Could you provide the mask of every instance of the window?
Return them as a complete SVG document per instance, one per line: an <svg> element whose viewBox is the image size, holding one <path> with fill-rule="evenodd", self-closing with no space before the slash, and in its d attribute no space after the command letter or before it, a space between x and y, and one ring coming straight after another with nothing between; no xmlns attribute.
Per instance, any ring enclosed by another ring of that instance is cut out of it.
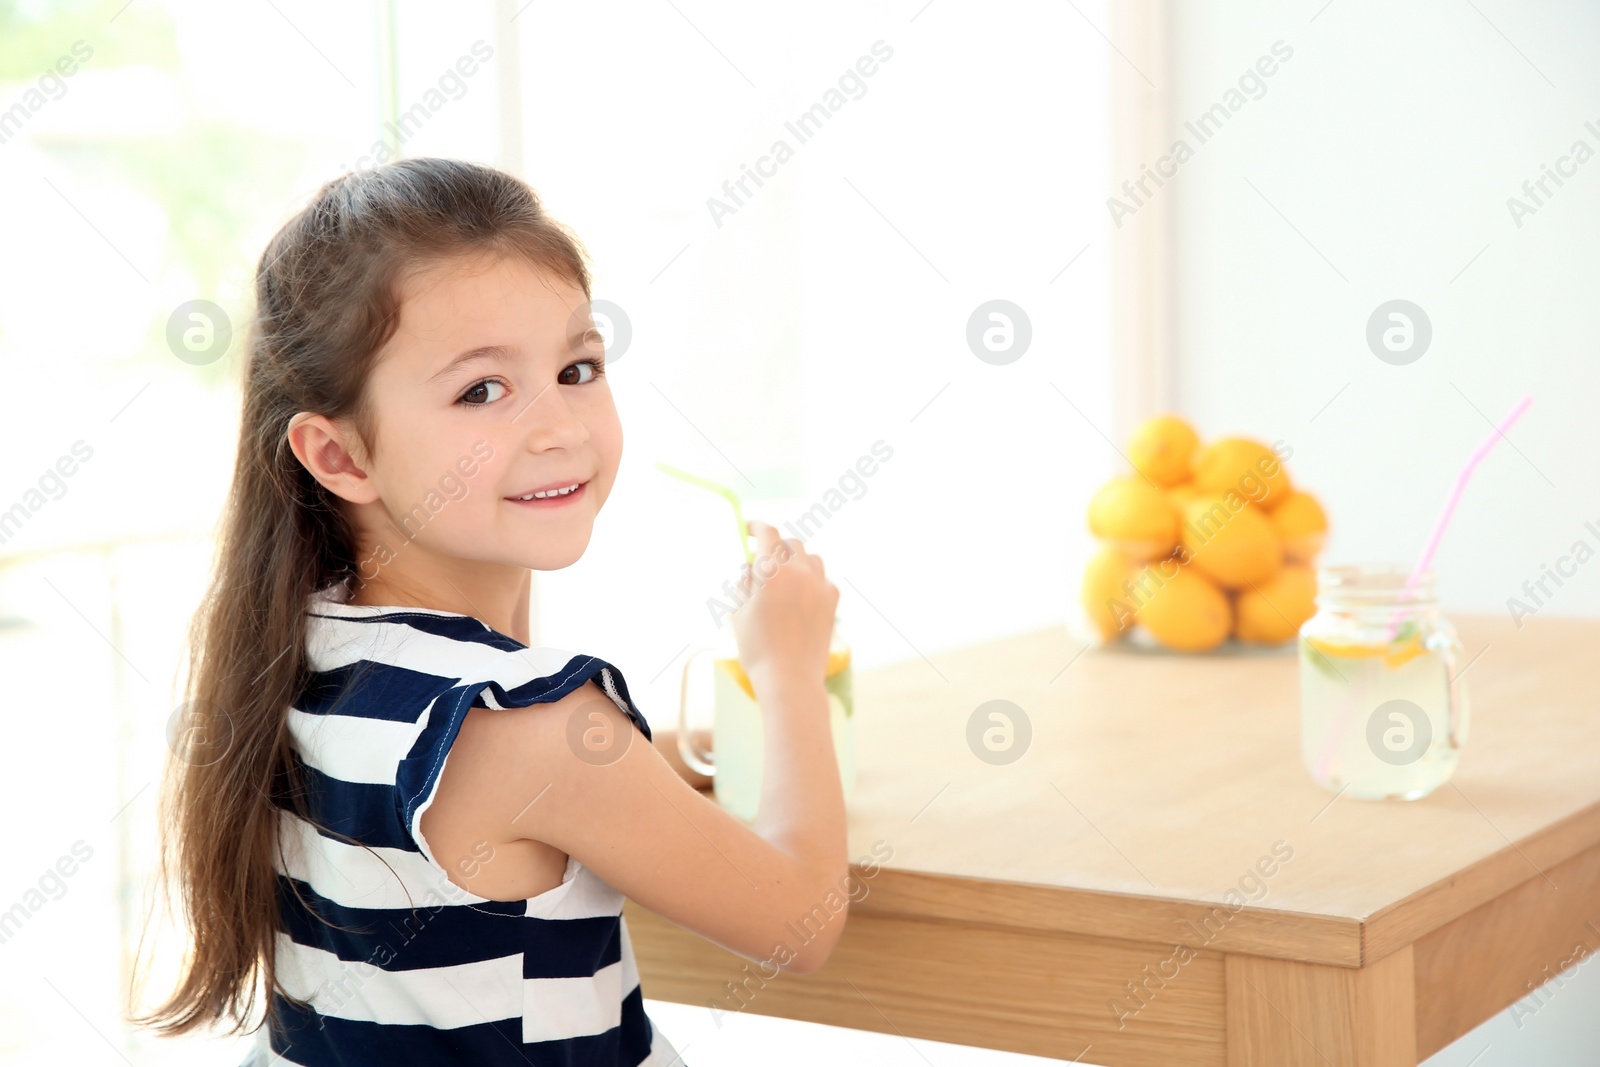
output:
<svg viewBox="0 0 1600 1067"><path fill-rule="evenodd" d="M269 236L326 179L378 161L377 145L488 162L521 173L594 255L595 297L611 304L611 379L627 437L623 468L587 555L571 569L537 576L535 640L611 659L655 724L671 721L682 654L716 632L707 606L741 562L723 502L656 472L660 460L735 486L752 516L805 536L841 589L843 629L863 667L1059 621L1089 548L1080 505L1110 467L1109 233L1101 205L1110 141L1104 5L820 4L780 11L725 2L322 6L296 0L246 6L114 1L0 6L0 191L13 209L0 268L0 415L9 431L0 466L0 656L13 710L0 801L13 814L0 907L0 1048L11 1063L53 1063L115 1051L135 1062L213 1064L243 1057L243 1040L159 1041L120 1022L155 865L157 783L180 685L185 629L203 591L236 439L238 344L256 260ZM144 1000L169 987L180 943L163 925Z"/></svg>
<svg viewBox="0 0 1600 1067"><path fill-rule="evenodd" d="M214 527L231 472L236 433L238 326L261 247L295 204L375 138L379 113L377 28L369 8L330 9L294 2L247 6L118 1L0 6L0 194L8 205L6 255L0 257L0 413L7 445L0 459L0 665L9 681L7 764L0 794L8 818L6 877L0 886L0 1057L15 1064L105 1060L108 1045L133 1062L214 1064L242 1057L242 1044L205 1038L163 1043L120 1022L155 865L157 783L175 704L184 630L204 587ZM164 928L151 990L169 981L179 945ZM179 359L167 331L192 332Z"/></svg>
<svg viewBox="0 0 1600 1067"><path fill-rule="evenodd" d="M895 660L1058 621L1076 597L1077 573L1089 550L1080 504L1117 459L1095 427L1110 431L1109 274L1112 247L1101 195L1110 164L1107 47L1084 17L1106 24L1097 5L989 8L834 3L781 13L718 4L529 8L520 16L523 173L597 257L596 295L626 309L633 338L611 375L627 438L621 474L586 557L568 570L538 576L541 641L603 655L622 666L654 722L672 720L683 651L717 632L707 605L742 563L723 501L656 472L658 459L723 482L744 494L746 516L801 530L841 590L841 626L860 664ZM965 336L977 308L998 298L1023 308L1032 338L1023 358L1000 366L976 357ZM854 469L878 445L893 455L864 479Z"/></svg>

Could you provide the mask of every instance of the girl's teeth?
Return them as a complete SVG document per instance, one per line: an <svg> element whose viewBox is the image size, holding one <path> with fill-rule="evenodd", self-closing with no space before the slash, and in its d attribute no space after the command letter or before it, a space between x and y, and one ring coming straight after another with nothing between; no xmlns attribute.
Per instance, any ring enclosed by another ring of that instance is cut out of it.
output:
<svg viewBox="0 0 1600 1067"><path fill-rule="evenodd" d="M557 496L566 495L576 490L579 486L575 485L565 489L546 492L538 492L516 498L520 500L545 499Z"/></svg>

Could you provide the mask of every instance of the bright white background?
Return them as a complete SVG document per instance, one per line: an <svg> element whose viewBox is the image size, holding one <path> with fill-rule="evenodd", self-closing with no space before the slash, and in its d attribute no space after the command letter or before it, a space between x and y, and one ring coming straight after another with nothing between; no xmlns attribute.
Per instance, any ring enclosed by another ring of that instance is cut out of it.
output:
<svg viewBox="0 0 1600 1067"><path fill-rule="evenodd" d="M582 562L540 578L536 640L618 662L652 722L670 723L684 649L714 635L705 604L739 562L724 505L653 470L662 459L743 489L749 515L780 523L799 515L881 438L895 455L811 542L841 586L843 626L862 667L1066 620L1089 547L1083 506L1118 460L1096 428L1110 426L1108 131L1109 18L1103 4L816 3L773 13L728 3L409 8L400 15L397 101L406 110L479 38L510 55L495 22L516 13L519 120L507 138L505 63L492 60L403 149L518 167L594 255L595 295L627 310L634 340L610 370L627 440L621 475ZM231 466L238 348L209 370L178 362L159 340L167 312L197 295L239 312L262 244L319 184L352 166L381 134L376 9L297 3L227 6L170 2L88 5L65 37L7 39L41 70L83 35L98 55L0 151L10 254L0 258L1 509L81 437L95 455L0 553L0 658L14 711L0 801L14 812L0 902L9 908L80 838L94 857L0 949L0 1058L7 1062L236 1063L237 1043L191 1040L175 1051L122 1028L117 1014L150 883L155 792L187 618L203 588L211 530ZM1372 0L1179 6L1176 114L1192 118L1281 36L1296 55L1167 188L1179 215L1179 406L1208 435L1237 432L1293 444L1293 475L1322 496L1335 521L1330 554L1407 560L1420 544L1456 465L1504 408L1526 390L1537 402L1478 476L1437 565L1447 608L1494 610L1597 520L1591 424L1596 161L1517 231L1503 201L1579 136L1594 89L1595 16L1570 3L1382 6ZM696 1067L755 1062L1022 1063L1021 1057L743 1016L718 1029L703 1009L652 1002L651 1012ZM1500 1018L1437 1057L1441 1066L1552 1062L1600 991L1588 967L1533 1019ZM719 229L705 205L881 38L895 55ZM1379 364L1361 342L1371 307L1398 295L1420 302L1435 321L1434 351L1406 369ZM963 337L971 310L994 297L1021 304L1034 327L1027 357L1001 368L974 359ZM1594 573L1580 572L1549 610L1594 612ZM0 83L0 108L20 98L32 74Z"/></svg>
<svg viewBox="0 0 1600 1067"><path fill-rule="evenodd" d="M1252 100L1183 167L1161 195L1177 196L1181 407L1212 433L1242 426L1295 447L1290 472L1322 496L1331 517L1330 556L1414 563L1462 462L1525 392L1535 401L1474 477L1434 565L1446 607L1495 613L1582 538L1599 550L1600 506L1595 460L1600 434L1592 403L1600 388L1600 256L1600 154L1585 165L1518 229L1505 202L1582 139L1599 154L1600 100L1600 9L1582 2L1490 3L1433 0L1397 5L1357 0L1178 6L1177 116L1195 119L1279 38L1295 49L1260 100ZM1415 364L1394 367L1377 360L1364 342L1367 319L1380 304L1398 297L1420 305L1433 322L1432 346ZM1600 612L1600 565L1591 560L1547 601L1552 615Z"/></svg>

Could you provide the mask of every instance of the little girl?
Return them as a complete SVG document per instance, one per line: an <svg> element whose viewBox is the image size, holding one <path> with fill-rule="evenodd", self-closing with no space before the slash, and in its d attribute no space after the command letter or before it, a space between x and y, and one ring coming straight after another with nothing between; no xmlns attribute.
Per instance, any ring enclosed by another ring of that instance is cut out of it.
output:
<svg viewBox="0 0 1600 1067"><path fill-rule="evenodd" d="M517 177L471 163L423 157L332 180L271 239L257 267L237 460L210 592L195 621L188 693L198 729L169 774L163 858L193 939L176 992L139 1022L176 1034L217 1021L259 1034L253 1064L681 1065L681 1059L647 1016L622 908L624 896L743 957L804 973L826 961L845 923L842 910L797 951L787 945L785 923L811 913L847 879L845 815L822 681L838 593L817 557L765 524L750 523L760 553L740 577L734 636L765 720L765 769L758 819L747 827L674 772L615 666L593 656L529 645L530 572L566 568L582 555L618 471L622 442L581 248ZM626 606L629 590L608 587L594 594Z"/></svg>

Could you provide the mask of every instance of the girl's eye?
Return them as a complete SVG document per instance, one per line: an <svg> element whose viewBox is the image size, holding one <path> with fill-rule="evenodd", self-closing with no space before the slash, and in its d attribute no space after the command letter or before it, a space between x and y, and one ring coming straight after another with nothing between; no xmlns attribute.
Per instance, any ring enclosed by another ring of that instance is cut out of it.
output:
<svg viewBox="0 0 1600 1067"><path fill-rule="evenodd" d="M458 403L462 403L468 406L480 406L504 396L505 384L495 379L487 379L471 385L458 399ZM500 393L496 395L490 395L490 389L499 389Z"/></svg>
<svg viewBox="0 0 1600 1067"><path fill-rule="evenodd" d="M570 385L586 384L597 379L605 374L604 362L603 358L591 358L582 360L570 365L563 370L561 384ZM575 381L565 379L568 372L582 367L589 367L591 371L590 377Z"/></svg>

